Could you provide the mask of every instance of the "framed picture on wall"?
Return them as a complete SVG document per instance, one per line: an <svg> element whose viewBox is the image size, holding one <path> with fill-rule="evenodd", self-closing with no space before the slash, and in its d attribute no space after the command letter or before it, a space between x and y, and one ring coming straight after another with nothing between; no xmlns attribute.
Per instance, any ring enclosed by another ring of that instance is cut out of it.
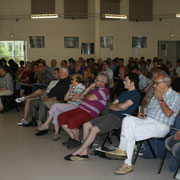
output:
<svg viewBox="0 0 180 180"><path fill-rule="evenodd" d="M81 54L94 54L94 43L82 43L81 46Z"/></svg>
<svg viewBox="0 0 180 180"><path fill-rule="evenodd" d="M64 37L64 48L79 48L79 37Z"/></svg>
<svg viewBox="0 0 180 180"><path fill-rule="evenodd" d="M100 39L100 47L102 48L106 48L113 49L113 36L101 36Z"/></svg>
<svg viewBox="0 0 180 180"><path fill-rule="evenodd" d="M147 37L143 36L133 36L132 39L132 48L147 48Z"/></svg>
<svg viewBox="0 0 180 180"><path fill-rule="evenodd" d="M43 36L29 36L29 47L32 48L45 48L45 37Z"/></svg>

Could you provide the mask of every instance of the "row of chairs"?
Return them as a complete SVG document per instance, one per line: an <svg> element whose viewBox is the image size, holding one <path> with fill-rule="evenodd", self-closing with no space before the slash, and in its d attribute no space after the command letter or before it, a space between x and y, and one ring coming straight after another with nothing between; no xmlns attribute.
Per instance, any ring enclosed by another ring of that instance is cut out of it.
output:
<svg viewBox="0 0 180 180"><path fill-rule="evenodd" d="M157 158L152 146L151 145L150 140L159 140L165 142L166 138L167 138L171 135L168 133L165 137L159 138L152 138L144 140L138 142L137 147L138 147L136 152L134 156L134 158L132 164L135 165L137 158L141 149L143 143L147 143L148 148L149 146L150 151L155 159ZM112 144L111 135L115 135L119 141L120 137L120 129L116 129L112 131L105 134L105 137L101 146L101 150L106 149L105 146L105 145L108 140L110 144ZM167 147L169 145L166 145L164 150L163 154L158 170L158 174L160 174L164 163L165 158L167 153L170 149L171 148ZM176 175L179 168L179 165L177 160L177 163L175 171L173 177L175 178ZM173 128L170 129L174 130L178 130L179 129Z"/></svg>

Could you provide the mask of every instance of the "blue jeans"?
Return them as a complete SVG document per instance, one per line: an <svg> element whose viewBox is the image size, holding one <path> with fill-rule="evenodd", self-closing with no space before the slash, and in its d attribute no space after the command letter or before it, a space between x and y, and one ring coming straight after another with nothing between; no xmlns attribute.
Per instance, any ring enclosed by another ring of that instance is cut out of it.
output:
<svg viewBox="0 0 180 180"><path fill-rule="evenodd" d="M180 166L180 141L174 140L174 136L171 136L167 138L165 142L166 148L170 151L171 151L174 157L177 161Z"/></svg>

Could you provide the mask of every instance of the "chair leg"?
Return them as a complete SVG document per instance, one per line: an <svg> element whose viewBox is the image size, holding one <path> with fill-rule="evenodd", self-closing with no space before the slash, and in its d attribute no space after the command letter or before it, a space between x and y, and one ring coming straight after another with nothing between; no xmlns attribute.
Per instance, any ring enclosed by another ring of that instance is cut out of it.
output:
<svg viewBox="0 0 180 180"><path fill-rule="evenodd" d="M15 102L15 98L13 101L13 105L15 108L18 113L19 111L19 109L17 103Z"/></svg>
<svg viewBox="0 0 180 180"><path fill-rule="evenodd" d="M60 134L62 127L60 126L58 134L59 133Z"/></svg>
<svg viewBox="0 0 180 180"><path fill-rule="evenodd" d="M178 163L174 173L173 178L175 178L179 168L179 167Z"/></svg>
<svg viewBox="0 0 180 180"><path fill-rule="evenodd" d="M102 149L104 146L107 140L107 138L109 140L110 138L109 137L110 132L106 133L103 143L102 143L102 146L101 146ZM109 138L109 139L108 138ZM111 140L110 140L111 141ZM112 142L111 142L112 143Z"/></svg>
<svg viewBox="0 0 180 180"><path fill-rule="evenodd" d="M142 144L144 141L140 141L139 144L139 146L135 155L135 157L132 164L134 165L138 156L139 152L141 148Z"/></svg>
<svg viewBox="0 0 180 180"><path fill-rule="evenodd" d="M162 169L162 167L164 163L165 158L167 153L167 149L165 148L163 156L158 169L158 174L160 174Z"/></svg>
<svg viewBox="0 0 180 180"><path fill-rule="evenodd" d="M108 135L107 140L108 140L111 145L112 143L112 141L110 137Z"/></svg>
<svg viewBox="0 0 180 180"><path fill-rule="evenodd" d="M154 158L155 160L156 158L156 156L152 147L148 139L147 141L148 145Z"/></svg>
<svg viewBox="0 0 180 180"><path fill-rule="evenodd" d="M120 142L120 135L119 134L115 134L115 135Z"/></svg>

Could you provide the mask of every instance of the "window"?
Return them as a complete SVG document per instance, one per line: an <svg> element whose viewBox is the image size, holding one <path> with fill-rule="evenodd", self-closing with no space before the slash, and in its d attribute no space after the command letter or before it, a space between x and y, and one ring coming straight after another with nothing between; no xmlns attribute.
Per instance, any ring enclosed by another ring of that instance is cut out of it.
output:
<svg viewBox="0 0 180 180"><path fill-rule="evenodd" d="M5 58L6 60L13 59L17 62L20 62L18 61L22 60L26 61L26 44L28 44L24 41L0 41L0 58Z"/></svg>

